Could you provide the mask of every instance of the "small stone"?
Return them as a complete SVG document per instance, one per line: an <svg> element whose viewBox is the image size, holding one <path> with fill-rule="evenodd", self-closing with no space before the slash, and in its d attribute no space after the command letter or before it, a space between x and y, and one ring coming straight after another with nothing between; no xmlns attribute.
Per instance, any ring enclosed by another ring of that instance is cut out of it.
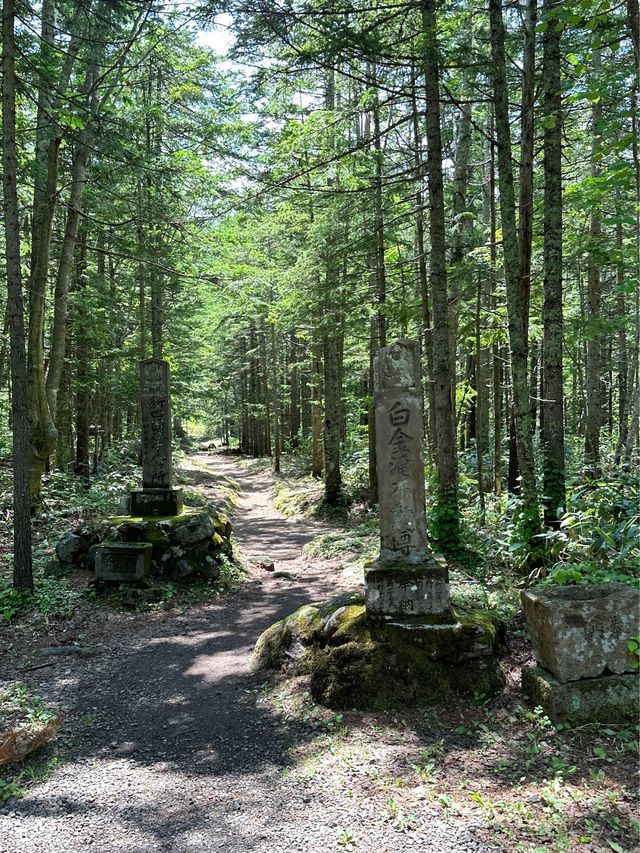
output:
<svg viewBox="0 0 640 853"><path fill-rule="evenodd" d="M81 561L88 550L88 543L83 537L79 536L71 531L67 531L58 542L56 546L56 556L61 563L75 564Z"/></svg>
<svg viewBox="0 0 640 853"><path fill-rule="evenodd" d="M274 561L269 557L265 555L255 555L250 557L250 560L258 567L264 570L270 572L274 572L275 567Z"/></svg>

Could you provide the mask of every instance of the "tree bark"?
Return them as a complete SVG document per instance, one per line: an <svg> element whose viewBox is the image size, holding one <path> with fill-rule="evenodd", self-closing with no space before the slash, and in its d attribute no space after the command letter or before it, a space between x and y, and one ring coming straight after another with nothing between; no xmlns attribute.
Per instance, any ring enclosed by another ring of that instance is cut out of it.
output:
<svg viewBox="0 0 640 853"><path fill-rule="evenodd" d="M30 508L29 459L29 432L24 311L21 276L20 233L17 181L16 126L15 21L15 0L4 0L2 10L2 35L3 51L2 74L2 135L5 249L7 288L7 310L9 322L11 361L11 400L13 449L13 587L20 590L33 590L32 548Z"/></svg>
<svg viewBox="0 0 640 853"><path fill-rule="evenodd" d="M601 211L595 202L591 209L589 235L589 247L587 277L587 319L588 325L586 367L585 463L585 473L594 479L600 476L600 435L602 415L601 362L601 341L602 333L600 329L601 278L600 263L598 256L602 234ZM601 145L600 126L603 115L601 98L592 105L592 152L591 174L594 179L600 175L599 158ZM600 57L599 50L594 48L593 55L594 72L598 72L600 65Z"/></svg>
<svg viewBox="0 0 640 853"><path fill-rule="evenodd" d="M531 427L527 366L527 350L523 319L524 315L520 277L521 263L516 224L515 199L512 165L512 153L506 73L505 36L501 0L489 0L492 55L492 70L495 108L500 189L500 199L510 348L515 427L523 499L522 518L522 530L526 541L533 545L540 528L539 508Z"/></svg>
<svg viewBox="0 0 640 853"><path fill-rule="evenodd" d="M543 0L546 26L543 38L543 102L544 128L544 279L542 369L543 380L542 413L543 506L545 524L552 528L558 528L566 506L565 485L564 433L563 346L563 265L562 154L561 31L554 13L562 5L556 0Z"/></svg>
<svg viewBox="0 0 640 853"><path fill-rule="evenodd" d="M298 343L295 331L293 328L290 333L290 398L289 421L289 439L291 448L297 448L299 444L299 438L301 422L300 391L301 384L299 380L300 372L298 347Z"/></svg>
<svg viewBox="0 0 640 853"><path fill-rule="evenodd" d="M435 429L435 400L433 374L432 328L427 264L424 235L424 195L422 186L424 165L423 166L421 139L416 95L414 82L412 86L412 112L415 180L416 184L415 200L416 206L416 248L418 275L420 287L419 291L422 353L426 366L425 384L427 403L425 431L430 459L434 460L436 444Z"/></svg>
<svg viewBox="0 0 640 853"><path fill-rule="evenodd" d="M525 343L528 338L529 314L531 282L531 266L533 231L534 110L535 92L537 0L527 0L525 14L523 56L523 72L521 118L519 224L519 241L521 268L520 273Z"/></svg>
<svg viewBox="0 0 640 853"><path fill-rule="evenodd" d="M430 273L429 280L433 305L433 373L435 401L439 515L437 535L441 546L454 551L459 545L459 525L455 423L453 407L453 378L450 357L450 347L446 253L445 218L439 97L440 93L438 45L437 41L435 0L421 0L422 22L425 38L424 61L425 85L427 102L426 129L428 159L427 164L430 218Z"/></svg>

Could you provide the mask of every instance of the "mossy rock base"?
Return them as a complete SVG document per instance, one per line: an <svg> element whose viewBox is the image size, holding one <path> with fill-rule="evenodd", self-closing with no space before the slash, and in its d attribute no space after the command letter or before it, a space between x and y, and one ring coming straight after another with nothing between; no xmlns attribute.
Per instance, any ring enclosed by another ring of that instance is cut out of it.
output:
<svg viewBox="0 0 640 853"><path fill-rule="evenodd" d="M539 666L522 668L522 688L532 704L541 706L549 718L554 722L568 722L572 724L597 723L609 724L636 723L640 714L640 678L638 673L611 674L564 683L559 682L551 673Z"/></svg>
<svg viewBox="0 0 640 853"><path fill-rule="evenodd" d="M410 626L397 622L382 624L368 621L362 594L347 594L325 602L306 605L268 628L260 637L255 648L254 663L255 669L278 670L291 674L310 675L311 694L317 702L335 709L385 710L406 707L422 707L448 703L460 696L492 696L504 687L505 677L495 655L503 637L502 626L493 615L477 610L454 611L457 622L447 625L414 622Z"/></svg>
<svg viewBox="0 0 640 853"><path fill-rule="evenodd" d="M232 554L230 539L231 525L225 512L208 507L204 508L186 508L180 515L164 517L147 517L119 516L90 522L65 533L56 548L58 559L61 563L68 563L92 571L95 567L95 555L98 545L116 543L148 543L152 545L151 576L174 580L181 580L190 576L215 580L220 574L219 560Z"/></svg>

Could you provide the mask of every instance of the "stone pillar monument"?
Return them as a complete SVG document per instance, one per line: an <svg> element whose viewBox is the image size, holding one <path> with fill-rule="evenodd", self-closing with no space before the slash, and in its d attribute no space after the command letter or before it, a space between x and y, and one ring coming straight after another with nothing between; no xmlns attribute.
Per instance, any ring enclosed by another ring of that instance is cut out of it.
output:
<svg viewBox="0 0 640 853"><path fill-rule="evenodd" d="M140 362L140 388L142 444L143 489L131 491L131 516L171 516L180 514L183 508L182 489L172 487L172 425L170 399L169 366L167 362L159 359L148 359Z"/></svg>
<svg viewBox="0 0 640 853"><path fill-rule="evenodd" d="M445 564L437 562L429 548L426 529L423 447L423 409L419 352L419 344L416 340L401 339L379 351L374 360L376 447L377 472L379 496L381 548L378 559L365 575L365 600L368 617L381 621L412 621L445 623L453 620L449 599L448 571Z"/></svg>

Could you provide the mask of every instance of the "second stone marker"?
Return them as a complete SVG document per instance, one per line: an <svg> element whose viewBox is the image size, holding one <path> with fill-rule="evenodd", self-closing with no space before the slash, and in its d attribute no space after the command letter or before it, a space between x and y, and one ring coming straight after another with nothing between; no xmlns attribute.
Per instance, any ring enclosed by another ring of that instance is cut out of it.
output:
<svg viewBox="0 0 640 853"><path fill-rule="evenodd" d="M131 491L131 516L173 516L182 513L182 489L172 487L172 429L170 395L169 366L166 361L158 359L148 359L140 362L140 387L143 489Z"/></svg>
<svg viewBox="0 0 640 853"><path fill-rule="evenodd" d="M449 598L448 572L446 566L436 561L428 545L426 522L423 447L423 414L419 346L417 340L401 339L379 351L374 360L374 394L376 439L376 456L379 499L381 547L378 559L365 575L365 599L368 616L378 620L389 620L449 622L453 619Z"/></svg>

